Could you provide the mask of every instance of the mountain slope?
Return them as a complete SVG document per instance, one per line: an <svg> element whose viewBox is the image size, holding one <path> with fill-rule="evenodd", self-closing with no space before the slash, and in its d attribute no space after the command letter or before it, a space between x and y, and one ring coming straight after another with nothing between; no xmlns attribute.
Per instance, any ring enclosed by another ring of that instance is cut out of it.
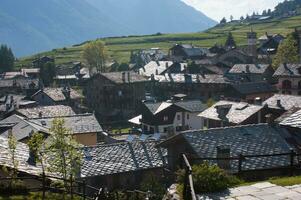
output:
<svg viewBox="0 0 301 200"><path fill-rule="evenodd" d="M159 47L167 52L172 45L176 43L189 43L199 46L206 47L210 47L217 43L220 44L224 44L227 36L231 31L238 46L239 45L246 45L247 42L246 37L247 33L252 29L257 32L259 37L267 32L274 34L278 33L285 36L290 33L296 28L301 28L301 15L293 17L280 19L274 19L262 22L250 23L230 23L223 26L217 26L204 32L176 34L151 35L132 37L103 38L107 45L112 58L120 63L125 62L129 62L131 51L139 49L145 49L155 47ZM80 55L84 46L80 45L76 45L66 49L61 48L54 51L50 51L23 58L17 63L18 66L30 64L32 60L38 56L46 55L55 57L57 65L73 61L82 61Z"/></svg>
<svg viewBox="0 0 301 200"><path fill-rule="evenodd" d="M35 0L1 0L0 5L0 43L5 43L11 47L18 57L62 46L66 46L86 40L100 37L113 36L117 36L133 34L149 34L159 32L178 32L197 31L206 29L215 24L215 22L194 9L188 6L179 0L74 0L49 0L45 1Z"/></svg>

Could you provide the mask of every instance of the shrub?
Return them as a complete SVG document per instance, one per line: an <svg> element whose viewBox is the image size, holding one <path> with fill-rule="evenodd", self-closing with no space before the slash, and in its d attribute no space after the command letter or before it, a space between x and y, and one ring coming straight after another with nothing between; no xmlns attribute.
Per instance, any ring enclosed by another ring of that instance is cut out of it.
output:
<svg viewBox="0 0 301 200"><path fill-rule="evenodd" d="M14 180L9 183L8 182L4 183L0 183L0 194L5 195L12 195L28 194L29 190L28 189L24 183L24 182L18 180Z"/></svg>
<svg viewBox="0 0 301 200"><path fill-rule="evenodd" d="M215 165L210 165L206 162L200 165L196 165L192 166L192 171L194 187L196 193L202 193L215 192L223 190L228 188L240 184L242 181L236 177L228 174L217 166ZM179 184L183 184L184 182L185 171L180 169L177 173L177 180ZM182 186L178 187L182 189Z"/></svg>

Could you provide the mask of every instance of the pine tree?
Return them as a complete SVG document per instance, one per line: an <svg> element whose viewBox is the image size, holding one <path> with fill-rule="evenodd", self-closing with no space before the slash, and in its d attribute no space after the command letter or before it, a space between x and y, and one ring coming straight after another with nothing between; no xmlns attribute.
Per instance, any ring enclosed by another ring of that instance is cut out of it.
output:
<svg viewBox="0 0 301 200"><path fill-rule="evenodd" d="M14 66L14 62L15 58L13 53L11 49L5 45L1 45L0 48L0 73L7 72L12 70Z"/></svg>
<svg viewBox="0 0 301 200"><path fill-rule="evenodd" d="M225 17L224 16L220 22L220 24L224 24L228 22L227 21Z"/></svg>
<svg viewBox="0 0 301 200"><path fill-rule="evenodd" d="M227 49L231 49L236 48L236 44L232 34L233 33L229 32L227 38L225 45L225 46Z"/></svg>

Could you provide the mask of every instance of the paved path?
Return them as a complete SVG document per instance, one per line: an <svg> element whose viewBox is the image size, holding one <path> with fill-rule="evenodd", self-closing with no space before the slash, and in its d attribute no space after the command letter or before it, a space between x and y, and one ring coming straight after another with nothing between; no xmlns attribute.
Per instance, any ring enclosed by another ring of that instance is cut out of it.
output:
<svg viewBox="0 0 301 200"><path fill-rule="evenodd" d="M270 183L268 182L261 182L263 183L259 183L249 186L244 186L230 189L226 191L220 193L216 193L208 195L199 196L198 199L201 200L301 200L301 185L297 185L285 187L278 186Z"/></svg>

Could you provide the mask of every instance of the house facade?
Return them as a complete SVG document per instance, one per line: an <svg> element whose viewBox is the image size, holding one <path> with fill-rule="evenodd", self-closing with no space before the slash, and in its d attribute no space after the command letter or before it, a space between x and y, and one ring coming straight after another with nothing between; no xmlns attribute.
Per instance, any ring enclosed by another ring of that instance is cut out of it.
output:
<svg viewBox="0 0 301 200"><path fill-rule="evenodd" d="M280 94L299 95L301 95L301 64L288 64L284 63L279 66L274 74L274 77L277 78L278 82L277 88L278 88Z"/></svg>
<svg viewBox="0 0 301 200"><path fill-rule="evenodd" d="M194 129L199 129L202 125L202 121L197 115L201 112L207 108L207 105L202 102L198 100L184 100L182 101L171 101L155 103L144 103L142 107L142 112L140 121L143 132L147 134L160 133L167 135L171 135L182 131Z"/></svg>
<svg viewBox="0 0 301 200"><path fill-rule="evenodd" d="M146 87L149 81L141 75L130 71L128 72L115 72L107 73L95 74L87 84L84 92L87 100L87 103L90 107L96 113L97 117L103 121L109 121L121 119L135 114L141 105L141 101L145 99Z"/></svg>

